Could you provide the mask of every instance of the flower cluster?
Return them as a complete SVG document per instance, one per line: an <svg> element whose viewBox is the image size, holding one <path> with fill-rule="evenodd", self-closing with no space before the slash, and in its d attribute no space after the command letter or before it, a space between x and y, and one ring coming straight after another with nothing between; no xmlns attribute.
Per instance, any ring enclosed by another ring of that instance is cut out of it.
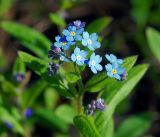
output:
<svg viewBox="0 0 160 137"><path fill-rule="evenodd" d="M106 108L105 104L104 99L98 98L100 99L94 100L89 104L88 105L87 110L87 114L90 115L95 114L93 113L97 110L102 111L104 111L105 107Z"/></svg>
<svg viewBox="0 0 160 137"><path fill-rule="evenodd" d="M52 62L49 63L49 75L55 75L58 69L59 69L59 65L63 62L73 62L77 64L79 66L85 65L89 67L94 74L98 74L98 71L102 71L103 69L102 65L100 64L102 61L102 57L94 52L96 49L100 48L101 44L98 40L98 36L95 32L90 34L84 29L85 27L85 22L82 22L78 20L77 20L72 23L68 24L70 25L62 31L62 35L60 37L59 35L54 38L56 42L52 45L48 55ZM109 55L107 53L106 57L107 59L110 63L105 66L107 73L108 76L111 77L118 79L118 80L122 80L126 78L126 72L124 68L120 65L123 63L123 60L119 59L115 56L113 54ZM74 51L70 54L69 55L67 51L71 49L71 46Z"/></svg>

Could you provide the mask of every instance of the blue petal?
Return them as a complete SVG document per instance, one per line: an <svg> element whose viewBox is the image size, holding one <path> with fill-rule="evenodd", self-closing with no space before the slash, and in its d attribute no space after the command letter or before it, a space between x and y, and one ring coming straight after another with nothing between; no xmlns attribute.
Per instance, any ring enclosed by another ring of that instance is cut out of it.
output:
<svg viewBox="0 0 160 137"><path fill-rule="evenodd" d="M71 56L71 60L75 62L76 61L76 57L75 54L72 54Z"/></svg>
<svg viewBox="0 0 160 137"><path fill-rule="evenodd" d="M69 36L70 34L70 32L66 29L64 29L62 33L64 34L62 35Z"/></svg>
<svg viewBox="0 0 160 137"><path fill-rule="evenodd" d="M75 38L75 40L80 41L82 40L82 36L80 35L76 35Z"/></svg>
<svg viewBox="0 0 160 137"><path fill-rule="evenodd" d="M82 61L76 61L77 64L81 66L84 64Z"/></svg>
<svg viewBox="0 0 160 137"><path fill-rule="evenodd" d="M88 39L89 39L89 33L87 32L83 32L83 38Z"/></svg>
<svg viewBox="0 0 160 137"><path fill-rule="evenodd" d="M93 66L92 65L91 69L94 74L97 74L97 71L95 67Z"/></svg>
<svg viewBox="0 0 160 137"><path fill-rule="evenodd" d="M58 43L61 37L59 35L55 37L55 39Z"/></svg>
<svg viewBox="0 0 160 137"><path fill-rule="evenodd" d="M121 67L120 66L117 70L117 72L120 76L121 75L125 72L125 69Z"/></svg>
<svg viewBox="0 0 160 137"><path fill-rule="evenodd" d="M124 63L123 62L123 60L121 59L117 59L117 62L120 64Z"/></svg>
<svg viewBox="0 0 160 137"><path fill-rule="evenodd" d="M87 46L87 41L84 39L82 39L82 45Z"/></svg>
<svg viewBox="0 0 160 137"><path fill-rule="evenodd" d="M107 74L109 77L113 77L113 74L111 72L107 72Z"/></svg>
<svg viewBox="0 0 160 137"><path fill-rule="evenodd" d="M97 48L95 49L100 48L100 42L96 41L94 41L93 44L94 44L94 48Z"/></svg>
<svg viewBox="0 0 160 137"><path fill-rule="evenodd" d="M80 54L81 54L81 56L85 58L87 56L88 52L83 50L82 50Z"/></svg>
<svg viewBox="0 0 160 137"><path fill-rule="evenodd" d="M93 41L98 39L98 35L96 33L92 33L90 36L90 37Z"/></svg>
<svg viewBox="0 0 160 137"><path fill-rule="evenodd" d="M110 54L106 54L105 56L108 61L111 61L111 59L109 55Z"/></svg>
<svg viewBox="0 0 160 137"><path fill-rule="evenodd" d="M75 55L76 54L79 54L80 52L80 48L76 47L74 50Z"/></svg>
<svg viewBox="0 0 160 137"><path fill-rule="evenodd" d="M112 71L113 68L111 64L106 64L108 65L105 65L106 70L108 71Z"/></svg>
<svg viewBox="0 0 160 137"><path fill-rule="evenodd" d="M122 78L117 74L115 74L114 77L119 80Z"/></svg>
<svg viewBox="0 0 160 137"><path fill-rule="evenodd" d="M84 30L84 28L82 28L76 31L77 34L82 34Z"/></svg>
<svg viewBox="0 0 160 137"><path fill-rule="evenodd" d="M96 64L96 66L95 66L98 71L102 71L103 68L102 67L100 64Z"/></svg>
<svg viewBox="0 0 160 137"><path fill-rule="evenodd" d="M68 36L66 37L67 41L74 41L74 38L72 36Z"/></svg>
<svg viewBox="0 0 160 137"><path fill-rule="evenodd" d="M93 46L94 45L88 45L88 48L93 51L95 50Z"/></svg>
<svg viewBox="0 0 160 137"><path fill-rule="evenodd" d="M61 44L59 42L55 42L54 45L56 47L57 47L61 48Z"/></svg>

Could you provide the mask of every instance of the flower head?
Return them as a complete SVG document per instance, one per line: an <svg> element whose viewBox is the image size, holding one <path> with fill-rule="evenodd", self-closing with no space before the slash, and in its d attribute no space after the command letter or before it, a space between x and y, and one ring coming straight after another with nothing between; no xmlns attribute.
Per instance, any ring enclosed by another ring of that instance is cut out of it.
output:
<svg viewBox="0 0 160 137"><path fill-rule="evenodd" d="M69 26L74 26L78 29L84 28L86 23L79 20L75 20L77 21L73 21L73 23L70 23Z"/></svg>
<svg viewBox="0 0 160 137"><path fill-rule="evenodd" d="M32 109L28 108L27 108L24 113L25 117L28 118L32 116L33 114L33 113Z"/></svg>
<svg viewBox="0 0 160 137"><path fill-rule="evenodd" d="M90 58L89 63L89 67L91 68L92 72L96 74L98 70L99 71L102 71L103 68L102 67L99 63L102 61L102 57L98 56L100 55L95 55L95 53L93 53Z"/></svg>
<svg viewBox="0 0 160 137"><path fill-rule="evenodd" d="M81 49L77 47L74 49L74 53L72 53L71 58L72 61L77 63L78 65L82 66L83 65L85 60L86 60L86 58L87 54L89 53L83 50L79 50Z"/></svg>
<svg viewBox="0 0 160 137"><path fill-rule="evenodd" d="M49 76L55 75L57 71L59 68L59 64L56 64L52 62L50 62L49 65L48 70Z"/></svg>
<svg viewBox="0 0 160 137"><path fill-rule="evenodd" d="M77 41L81 41L82 37L81 34L83 33L84 29L83 28L79 29L78 29L74 26L69 26L68 29L64 29L62 33L63 33L63 34L66 38L66 40L70 42Z"/></svg>
<svg viewBox="0 0 160 137"><path fill-rule="evenodd" d="M125 71L125 69L120 66L119 66L112 64L109 64L105 65L105 66L107 73L107 75L110 77L115 78L119 80L121 80L121 76Z"/></svg>
<svg viewBox="0 0 160 137"><path fill-rule="evenodd" d="M98 48L100 48L100 43L98 41L98 35L96 33L92 33L90 36L88 32L83 32L82 45L87 46L90 50L94 50Z"/></svg>
<svg viewBox="0 0 160 137"><path fill-rule="evenodd" d="M123 61L122 59L116 59L118 58L114 55L112 54L108 55L110 54L106 54L105 56L110 63L116 65L120 65L124 62Z"/></svg>
<svg viewBox="0 0 160 137"><path fill-rule="evenodd" d="M69 49L71 45L76 44L74 42L70 41L68 41L66 36L61 36L63 37L58 36L56 37L55 38L56 42L54 44L55 47L62 48L64 50L68 50Z"/></svg>

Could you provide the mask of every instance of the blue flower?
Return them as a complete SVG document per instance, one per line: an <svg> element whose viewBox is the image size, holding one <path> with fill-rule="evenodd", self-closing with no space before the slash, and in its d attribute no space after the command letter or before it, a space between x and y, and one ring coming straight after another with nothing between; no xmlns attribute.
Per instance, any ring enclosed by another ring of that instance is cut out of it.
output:
<svg viewBox="0 0 160 137"><path fill-rule="evenodd" d="M24 113L25 117L28 118L32 116L33 114L33 113L32 109L28 108L27 107Z"/></svg>
<svg viewBox="0 0 160 137"><path fill-rule="evenodd" d="M124 74L125 70L125 69L119 66L111 64L109 64L105 65L105 66L107 73L107 75L110 77L115 78L119 80L121 80L121 76Z"/></svg>
<svg viewBox="0 0 160 137"><path fill-rule="evenodd" d="M56 42L54 44L55 47L62 48L64 50L68 50L69 49L71 45L75 44L75 43L67 40L66 36L60 37L61 36L56 36L58 37L55 37Z"/></svg>
<svg viewBox="0 0 160 137"><path fill-rule="evenodd" d="M102 57L98 56L100 55L95 55L95 53L93 53L90 58L89 62L89 66L94 74L98 73L96 72L98 71L102 71L103 68L102 67L99 63L102 61Z"/></svg>
<svg viewBox="0 0 160 137"><path fill-rule="evenodd" d="M110 54L106 54L105 56L110 63L116 65L120 65L124 62L123 61L122 59L116 59L118 58L114 55L112 54L108 55Z"/></svg>
<svg viewBox="0 0 160 137"><path fill-rule="evenodd" d="M63 33L64 36L66 36L66 40L72 42L76 40L77 41L81 41L82 37L81 34L83 33L84 29L82 28L77 30L75 26L69 26L68 29L64 29L62 33Z"/></svg>
<svg viewBox="0 0 160 137"><path fill-rule="evenodd" d="M77 63L78 65L82 66L83 65L85 60L86 60L86 58L87 54L89 53L83 50L79 50L81 49L77 47L74 49L74 53L72 53L71 57L72 61Z"/></svg>
<svg viewBox="0 0 160 137"><path fill-rule="evenodd" d="M84 22L79 21L81 20L75 20L77 21L73 21L73 23L70 23L69 26L74 26L78 29L84 28L86 23Z"/></svg>
<svg viewBox="0 0 160 137"><path fill-rule="evenodd" d="M98 42L98 35L96 33L92 33L90 36L88 32L83 32L82 45L87 46L90 50L94 50L98 48L100 48L100 42Z"/></svg>

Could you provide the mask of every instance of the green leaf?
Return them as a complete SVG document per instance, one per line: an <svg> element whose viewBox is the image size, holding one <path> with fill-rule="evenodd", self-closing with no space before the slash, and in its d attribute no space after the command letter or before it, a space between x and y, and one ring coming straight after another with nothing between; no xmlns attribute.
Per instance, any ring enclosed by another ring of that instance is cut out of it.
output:
<svg viewBox="0 0 160 137"><path fill-rule="evenodd" d="M118 83L121 83L116 90L117 91L109 102L107 102L107 108L102 115L102 113L100 113L98 114L96 118L96 124L101 133L105 130L105 128L109 122L112 117L113 114L117 106L120 102L126 98L133 89L143 76L147 70L148 68L148 64L141 64L143 65L139 65L135 67L129 72L128 79L126 81L120 82ZM105 117L105 122L104 120Z"/></svg>
<svg viewBox="0 0 160 137"><path fill-rule="evenodd" d="M67 105L62 105L58 107L55 111L55 113L57 116L58 117L68 124L73 124L73 119L75 115L75 111L74 110L71 106Z"/></svg>
<svg viewBox="0 0 160 137"><path fill-rule="evenodd" d="M94 124L93 118L91 117L87 117L82 115L80 116L76 116L74 119L74 121L75 125L80 132L83 136L84 137L101 137Z"/></svg>
<svg viewBox="0 0 160 137"><path fill-rule="evenodd" d="M19 59L21 58L17 58L14 64L13 69L13 74L22 73L20 74L25 74L26 70L26 68L24 62Z"/></svg>
<svg viewBox="0 0 160 137"><path fill-rule="evenodd" d="M0 17L2 15L9 10L9 9L12 5L14 1L15 0L1 0L0 3Z"/></svg>
<svg viewBox="0 0 160 137"><path fill-rule="evenodd" d="M151 126L152 120L151 115L145 114L140 114L142 115L132 116L128 118L122 123L119 126L119 127L116 132L114 137L123 137L127 136L132 137L139 137L143 135L149 128Z"/></svg>
<svg viewBox="0 0 160 137"><path fill-rule="evenodd" d="M147 33L147 39L149 44L149 48L150 48L154 55L158 60L159 62L160 60L160 53L159 55L160 47L160 32L159 32L152 28L148 28L147 31L146 35Z"/></svg>
<svg viewBox="0 0 160 137"><path fill-rule="evenodd" d="M95 33L93 32L99 33L103 31L109 24L111 21L112 20L108 17L102 17L98 19L97 19L88 25L86 29L89 33Z"/></svg>
<svg viewBox="0 0 160 137"><path fill-rule="evenodd" d="M41 75L45 73L47 69L48 65L48 63L47 62L43 60L33 56L27 53L19 51L18 54L21 60L28 65L28 67L32 69L33 71L39 75Z"/></svg>
<svg viewBox="0 0 160 137"><path fill-rule="evenodd" d="M60 27L64 28L66 25L66 24L65 20L61 17L59 13L51 13L49 16L49 17L53 23L54 23Z"/></svg>
<svg viewBox="0 0 160 137"><path fill-rule="evenodd" d="M47 107L47 108L51 109L55 108L59 99L58 91L57 93L56 90L54 88L50 87L46 89L44 95L45 104Z"/></svg>
<svg viewBox="0 0 160 137"><path fill-rule="evenodd" d="M1 24L1 27L10 34L19 40L22 44L24 46L33 52L40 57L45 58L47 58L49 48L50 48L51 41L47 38L41 33L35 30L24 25L13 22L5 21L4 20Z"/></svg>
<svg viewBox="0 0 160 137"><path fill-rule="evenodd" d="M34 103L37 98L41 93L46 88L48 84L43 80L40 80L38 81L31 86L31 88L30 88L25 92L23 93L22 100L22 104L24 108L29 107L31 107Z"/></svg>
<svg viewBox="0 0 160 137"><path fill-rule="evenodd" d="M109 123L107 125L103 134L103 137L113 137L114 135L114 123L113 119L114 118L110 119ZM104 118L104 120L105 120L105 119Z"/></svg>
<svg viewBox="0 0 160 137"><path fill-rule="evenodd" d="M57 129L61 131L66 132L68 128L68 125L65 123L67 122L65 122L56 115L53 113L54 112L48 109L41 109L43 108L36 110L36 114L38 119L38 123L39 122L48 128L53 129Z"/></svg>
<svg viewBox="0 0 160 137"><path fill-rule="evenodd" d="M59 84L59 79L57 79L58 77L57 75L53 77L54 76L49 76L48 73L48 62L33 56L27 53L19 51L18 54L20 58L23 62L27 64L27 66L37 74L47 81L48 83L52 85L56 85Z"/></svg>
<svg viewBox="0 0 160 137"><path fill-rule="evenodd" d="M70 73L66 73L66 80L70 83L76 83L80 78L81 80L81 76L73 72L68 72Z"/></svg>
<svg viewBox="0 0 160 137"><path fill-rule="evenodd" d="M116 80L112 78L108 78L107 74L105 73L107 72L102 72L92 77L86 84L86 89L84 89L90 92L97 92L101 90L106 88L109 85L115 82L116 82ZM137 56L131 56L126 58L125 58L123 63L122 66L126 69L127 73L134 65L137 59Z"/></svg>
<svg viewBox="0 0 160 137"><path fill-rule="evenodd" d="M13 128L14 132L21 133L19 134L24 134L24 129L23 128L17 120L10 114L9 113L5 108L1 107L0 108L0 116L1 114L0 119L1 121L6 122L4 121L8 122L13 125Z"/></svg>

